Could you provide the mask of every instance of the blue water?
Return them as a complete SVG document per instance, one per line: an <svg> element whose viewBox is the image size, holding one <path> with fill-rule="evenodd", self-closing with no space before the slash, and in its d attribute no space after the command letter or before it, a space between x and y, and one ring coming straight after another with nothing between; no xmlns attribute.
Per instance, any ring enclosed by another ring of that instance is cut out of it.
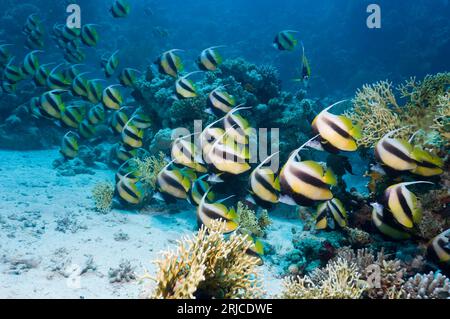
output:
<svg viewBox="0 0 450 319"><path fill-rule="evenodd" d="M12 44L17 38L28 14L37 11L45 18L48 31L54 23L64 23L66 15L65 8L67 3L78 3L81 7L82 23L94 23L102 25L99 30L102 41L97 51L91 50L89 55L93 57L101 54L102 50L122 50L124 64L143 68L164 50L175 48L186 50L185 58L195 58L202 49L214 45L226 45L225 58L243 57L251 62L272 64L279 69L286 89L294 87L290 80L298 75L300 64L300 53L276 52L271 45L277 31L286 29L299 30L298 38L304 43L312 68L311 95L322 97L332 94L348 96L364 83L369 83L388 78L395 82L414 76L420 77L450 69L450 28L448 22L450 11L449 1L405 0L392 1L386 0L375 1L381 6L381 29L368 29L366 25L366 7L374 1L322 0L315 1L303 0L227 0L177 0L155 1L133 0L129 19L114 19L107 13L112 1L106 0L91 1L23 1L19 4L15 1L2 1L5 12L0 22L2 31L0 39ZM152 31L156 26L168 30L168 38L158 38ZM46 51L56 51L51 41L47 41ZM6 18L13 11L19 11L13 14L16 20L10 21Z"/></svg>

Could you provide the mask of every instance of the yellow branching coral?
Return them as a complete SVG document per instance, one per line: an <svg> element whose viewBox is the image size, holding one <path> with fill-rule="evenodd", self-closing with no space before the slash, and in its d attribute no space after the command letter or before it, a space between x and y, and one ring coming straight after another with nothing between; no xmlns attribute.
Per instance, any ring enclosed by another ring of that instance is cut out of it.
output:
<svg viewBox="0 0 450 319"><path fill-rule="evenodd" d="M134 158L132 164L136 169L138 176L140 176L140 181L150 189L155 189L156 185L156 180L159 173L167 164L164 153L160 152L157 156L149 156L142 159L138 158Z"/></svg>
<svg viewBox="0 0 450 319"><path fill-rule="evenodd" d="M285 279L283 284L284 288L281 298L290 299L360 299L366 288L366 284L361 279L361 274L358 272L356 264L349 262L343 258L339 258L334 261L329 262L325 268L316 270L311 276L298 277Z"/></svg>
<svg viewBox="0 0 450 319"><path fill-rule="evenodd" d="M157 285L149 298L157 298L180 299L201 297L206 298L257 298L263 295L257 267L259 260L245 253L252 244L246 236L235 233L230 236L228 240L222 235L226 224L216 220L209 229L202 227L194 237L184 239L178 242L178 249L174 252L170 251L163 254L163 259L156 261L158 269L155 280Z"/></svg>
<svg viewBox="0 0 450 319"><path fill-rule="evenodd" d="M448 143L448 95L447 91L450 84L450 72L433 75L429 75L422 81L417 81L414 77L394 89L405 102L402 106L397 100L392 83L383 81L370 85L365 85L357 91L353 101L354 105L353 109L346 112L347 116L362 127L362 138L357 142L362 147L372 147L386 133L395 129L409 125L409 127L397 133L396 137L408 138L417 131L416 140L430 147L441 147ZM435 134L432 130L436 130L439 136Z"/></svg>
<svg viewBox="0 0 450 319"><path fill-rule="evenodd" d="M265 229L271 224L268 214L266 210L262 211L260 216L258 219L256 212L241 202L238 202L237 207L237 214L239 218L239 224L241 229L250 233L258 237L264 237L265 233Z"/></svg>
<svg viewBox="0 0 450 319"><path fill-rule="evenodd" d="M92 190L92 193L95 204L95 206L98 211L102 213L107 213L111 211L113 198L114 194L114 186L112 183L106 182L100 182L102 183L97 183Z"/></svg>

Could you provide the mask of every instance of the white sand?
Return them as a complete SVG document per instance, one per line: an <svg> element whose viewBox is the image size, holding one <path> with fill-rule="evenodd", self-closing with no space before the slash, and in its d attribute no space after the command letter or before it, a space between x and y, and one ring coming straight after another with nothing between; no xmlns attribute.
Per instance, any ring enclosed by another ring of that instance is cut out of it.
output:
<svg viewBox="0 0 450 319"><path fill-rule="evenodd" d="M117 268L123 259L128 260L138 276L143 274L146 268L152 275L155 269L151 261L156 259L161 251L174 246L175 241L184 235L193 234L196 229L195 212L187 203L185 212L134 212L114 210L108 214L104 215L94 211L91 189L98 182L113 179L113 172L109 170L96 170L94 175L82 174L68 177L60 176L52 166L52 161L59 156L57 150L17 152L0 151L0 298L140 298L143 287L138 280L111 284L108 275L110 268ZM289 238L291 223L284 220L275 219L269 235L269 240L281 254L288 251L291 244ZM266 288L270 295L278 293L280 288L280 281L277 277L277 267L265 264L262 269ZM120 232L129 236L127 240L117 241L114 237ZM56 230L58 226L67 226L66 233ZM57 223L66 216L66 223ZM81 276L77 276L81 269L85 269Z"/></svg>

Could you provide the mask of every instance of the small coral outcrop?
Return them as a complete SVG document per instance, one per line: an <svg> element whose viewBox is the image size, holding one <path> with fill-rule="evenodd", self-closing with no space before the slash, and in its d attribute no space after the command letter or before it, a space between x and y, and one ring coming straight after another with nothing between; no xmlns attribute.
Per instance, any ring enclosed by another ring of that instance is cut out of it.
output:
<svg viewBox="0 0 450 319"><path fill-rule="evenodd" d="M114 184L107 182L101 182L96 184L92 190L92 194L95 204L96 209L100 212L105 214L111 211L114 193Z"/></svg>
<svg viewBox="0 0 450 319"><path fill-rule="evenodd" d="M417 274L413 277L409 278L403 286L402 288L406 298L411 299L450 299L450 280L445 276L441 274L437 273L430 272L429 274Z"/></svg>
<svg viewBox="0 0 450 319"><path fill-rule="evenodd" d="M234 233L226 240L222 234L225 227L224 223L217 221L208 229L202 227L195 236L178 241L177 250L165 252L162 259L156 261L158 270L155 279L146 274L145 278L151 278L157 282L154 290L149 297L153 298L176 299L211 298L257 298L263 295L257 267L259 260L246 253L253 243L245 236Z"/></svg>
<svg viewBox="0 0 450 319"><path fill-rule="evenodd" d="M359 272L356 264L348 261L342 258L338 259L329 263L323 268L315 270L312 275L308 276L284 279L284 289L281 297L285 299L359 299L365 290L366 284L361 281L362 276Z"/></svg>
<svg viewBox="0 0 450 319"><path fill-rule="evenodd" d="M149 189L154 190L156 185L156 180L159 173L167 164L164 153L160 152L157 156L147 156L142 159L137 157L132 159L132 165L134 166L138 176L140 177L140 181Z"/></svg>

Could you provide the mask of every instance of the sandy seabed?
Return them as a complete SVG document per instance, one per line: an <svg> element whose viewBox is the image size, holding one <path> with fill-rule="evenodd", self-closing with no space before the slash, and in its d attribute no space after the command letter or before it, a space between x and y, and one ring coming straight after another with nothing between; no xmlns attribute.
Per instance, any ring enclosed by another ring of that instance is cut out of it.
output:
<svg viewBox="0 0 450 319"><path fill-rule="evenodd" d="M155 212L148 210L141 212L114 210L106 215L95 211L91 191L95 183L115 178L111 170L93 170L94 175L82 174L74 176L62 176L52 167L52 163L59 155L57 150L24 152L10 151L0 151L0 298L143 298L151 287L151 282L140 283L139 277L147 271L153 275L156 267L152 262L160 256L160 252L176 246L176 240L196 232L195 211L186 203L184 211ZM274 217L268 235L269 240L279 254L284 254L292 248L291 237L292 221ZM282 283L277 274L282 270L267 262L262 268L263 281L269 297L278 294ZM136 280L129 275L135 273Z"/></svg>

